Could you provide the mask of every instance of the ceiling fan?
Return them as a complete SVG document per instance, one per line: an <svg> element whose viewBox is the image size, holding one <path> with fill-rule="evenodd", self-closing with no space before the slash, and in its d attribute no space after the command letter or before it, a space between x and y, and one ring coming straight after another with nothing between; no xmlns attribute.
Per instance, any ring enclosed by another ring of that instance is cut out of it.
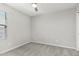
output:
<svg viewBox="0 0 79 59"><path fill-rule="evenodd" d="M32 6L37 13L38 11L38 7L37 3L32 3Z"/></svg>

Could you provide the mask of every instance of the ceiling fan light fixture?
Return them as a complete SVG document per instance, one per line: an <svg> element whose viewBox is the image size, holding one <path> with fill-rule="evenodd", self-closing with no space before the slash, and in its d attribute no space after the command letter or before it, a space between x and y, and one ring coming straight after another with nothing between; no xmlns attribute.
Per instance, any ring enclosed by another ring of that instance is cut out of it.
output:
<svg viewBox="0 0 79 59"><path fill-rule="evenodd" d="M38 9L37 3L32 3L32 6L37 13Z"/></svg>
<svg viewBox="0 0 79 59"><path fill-rule="evenodd" d="M32 3L32 7L35 8L37 8L37 4L36 3Z"/></svg>

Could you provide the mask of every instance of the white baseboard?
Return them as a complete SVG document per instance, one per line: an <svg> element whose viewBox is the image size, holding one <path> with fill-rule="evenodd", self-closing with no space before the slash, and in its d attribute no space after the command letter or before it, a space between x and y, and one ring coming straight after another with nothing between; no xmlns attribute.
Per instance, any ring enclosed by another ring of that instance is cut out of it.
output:
<svg viewBox="0 0 79 59"><path fill-rule="evenodd" d="M72 47L63 46L61 45L53 44L45 42L41 42L33 41L35 43L44 44L54 46L65 48L72 49L76 50L76 48Z"/></svg>
<svg viewBox="0 0 79 59"><path fill-rule="evenodd" d="M79 48L76 48L76 51L79 51Z"/></svg>
<svg viewBox="0 0 79 59"><path fill-rule="evenodd" d="M79 51L79 50L76 49L76 48L63 46L55 44L48 43L42 42L38 42L32 41L35 43L44 44L48 45L61 47L70 49L74 49L78 51ZM19 47L25 44L30 43L32 42L26 42L24 43L11 48L5 50L1 52L0 53L1 54L2 54L9 51Z"/></svg>
<svg viewBox="0 0 79 59"><path fill-rule="evenodd" d="M31 42L26 42L24 43L11 48L5 50L0 52L0 54L2 54L14 49L19 47L25 44L29 43Z"/></svg>

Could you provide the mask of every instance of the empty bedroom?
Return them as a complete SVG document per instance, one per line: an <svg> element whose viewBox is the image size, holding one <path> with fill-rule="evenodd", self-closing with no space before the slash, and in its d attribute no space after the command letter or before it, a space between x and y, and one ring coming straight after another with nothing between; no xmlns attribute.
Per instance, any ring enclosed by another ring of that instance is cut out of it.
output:
<svg viewBox="0 0 79 59"><path fill-rule="evenodd" d="M0 56L79 56L79 3L0 3Z"/></svg>

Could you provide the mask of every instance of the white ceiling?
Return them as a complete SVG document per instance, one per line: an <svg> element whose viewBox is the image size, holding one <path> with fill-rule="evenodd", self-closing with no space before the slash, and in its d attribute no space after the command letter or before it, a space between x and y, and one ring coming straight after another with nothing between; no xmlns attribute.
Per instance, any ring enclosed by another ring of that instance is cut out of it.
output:
<svg viewBox="0 0 79 59"><path fill-rule="evenodd" d="M31 3L7 3L7 5L12 7L23 13L28 14L26 15L33 16L43 14L54 12L59 11L70 8L74 8L79 4L75 3L38 3L39 10L37 11L39 12L35 12L35 10L33 8Z"/></svg>

